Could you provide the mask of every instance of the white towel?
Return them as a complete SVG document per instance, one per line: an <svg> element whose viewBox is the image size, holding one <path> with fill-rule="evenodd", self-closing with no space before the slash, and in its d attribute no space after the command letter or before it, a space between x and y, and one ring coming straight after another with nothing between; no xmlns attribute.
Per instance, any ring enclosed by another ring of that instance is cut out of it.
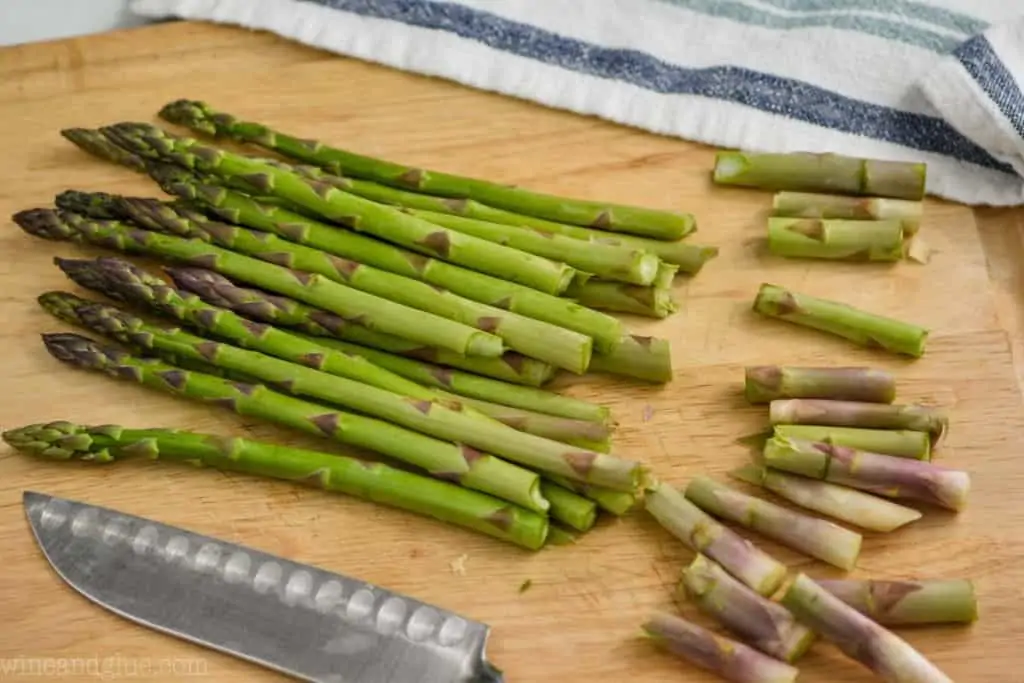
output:
<svg viewBox="0 0 1024 683"><path fill-rule="evenodd" d="M232 24L269 31L305 44L403 70L422 73L653 131L723 147L760 151L825 151L884 159L926 161L929 193L968 204L1015 205L1024 203L1024 7L1006 0L484 0L134 0L132 10L147 17L174 17Z"/></svg>

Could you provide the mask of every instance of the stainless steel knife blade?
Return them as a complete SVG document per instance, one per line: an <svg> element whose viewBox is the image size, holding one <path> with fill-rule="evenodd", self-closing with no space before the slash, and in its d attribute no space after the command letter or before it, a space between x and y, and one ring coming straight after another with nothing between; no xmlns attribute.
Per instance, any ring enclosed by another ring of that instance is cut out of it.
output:
<svg viewBox="0 0 1024 683"><path fill-rule="evenodd" d="M490 627L443 609L360 580L291 561L246 547L106 508L26 490L22 500L35 537L50 564L65 582L98 605L140 624L313 683L502 683L502 674L487 661L485 649Z"/></svg>

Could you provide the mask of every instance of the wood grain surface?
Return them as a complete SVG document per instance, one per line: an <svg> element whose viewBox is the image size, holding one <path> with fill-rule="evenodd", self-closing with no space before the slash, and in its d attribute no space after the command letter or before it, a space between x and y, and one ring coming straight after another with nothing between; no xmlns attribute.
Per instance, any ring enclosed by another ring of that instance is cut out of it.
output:
<svg viewBox="0 0 1024 683"><path fill-rule="evenodd" d="M671 338L676 378L663 389L597 378L558 382L565 391L611 405L619 422L614 451L649 463L661 478L680 486L699 472L721 476L748 456L735 439L764 429L767 411L745 405L739 395L745 364L869 364L897 373L900 401L927 401L951 410L952 432L935 460L973 473L971 506L959 516L930 510L920 522L893 534L868 536L855 577L968 577L977 581L982 617L971 627L919 628L900 632L959 683L1024 681L1024 453L1021 447L1024 320L1022 309L1024 214L1015 210L981 210L928 200L923 231L936 252L930 265L846 265L770 258L758 247L770 194L711 186L712 149L425 78L345 59L245 31L182 23L0 50L0 250L1 428L55 419L140 426L171 426L253 436L328 449L332 446L59 364L44 351L38 334L68 328L40 311L34 298L50 288L77 291L51 263L52 256L101 252L30 238L5 218L18 209L49 205L57 192L69 188L155 195L156 186L122 169L92 159L59 137L59 128L154 119L160 104L185 96L363 152L571 195L694 211L700 223L692 241L719 246L722 253L695 278L675 284L682 311L664 321L628 319L632 331ZM16 680L48 665L54 680L95 680L100 673L59 673L92 660L107 668L106 680L257 682L283 680L279 675L139 627L92 605L56 578L31 538L21 506L22 490L32 489L113 507L373 581L494 625L490 654L511 681L710 681L715 679L657 651L638 637L639 625L652 609L680 610L707 624L672 598L678 574L692 554L643 514L602 523L577 545L532 553L412 515L291 485L168 465L126 463L107 467L37 462L4 449L0 458L0 680ZM765 280L923 324L933 330L925 358L902 360L778 322L756 318L749 310L757 286ZM873 681L867 671L822 643L800 662L803 682ZM758 537L754 539L793 567L823 578L837 573Z"/></svg>

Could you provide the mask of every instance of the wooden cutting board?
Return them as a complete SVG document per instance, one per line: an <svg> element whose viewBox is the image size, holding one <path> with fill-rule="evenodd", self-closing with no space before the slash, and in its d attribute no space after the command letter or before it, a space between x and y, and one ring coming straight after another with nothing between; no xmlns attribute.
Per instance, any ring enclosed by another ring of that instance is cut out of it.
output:
<svg viewBox="0 0 1024 683"><path fill-rule="evenodd" d="M0 214L51 203L56 192L70 188L153 195L155 186L125 170L93 160L57 135L62 127L99 125L121 120L153 120L158 106L177 97L204 98L216 106L368 153L566 194L693 211L700 223L693 241L720 246L721 253L697 278L675 284L682 311L665 321L628 319L632 331L671 338L676 378L663 388L593 378L559 383L566 391L611 405L619 422L615 451L648 462L663 479L682 486L695 474L721 475L748 457L735 440L765 427L765 410L746 406L738 396L745 364L870 364L897 372L900 401L926 401L950 408L953 431L936 461L971 471L974 484L970 507L959 516L931 511L910 529L867 538L856 577L970 577L977 582L983 617L973 627L925 628L901 632L959 683L1024 681L1024 472L1019 357L1021 339L1021 215L1018 211L980 211L929 200L923 232L936 251L930 265L846 265L768 258L757 250L769 194L711 186L712 149L441 82L344 59L246 31L183 23L0 50ZM692 554L643 514L603 522L577 545L531 553L412 515L285 484L171 466L127 463L105 467L37 462L4 449L0 465L0 605L0 680L19 680L18 672L74 672L59 680L93 680L91 666L140 681L180 681L198 673L220 682L281 680L273 673L141 628L92 605L58 580L29 536L20 500L27 488L110 506L371 580L493 624L491 655L512 681L714 681L638 639L639 625L652 609L673 610L677 575ZM38 334L68 328L39 310L34 297L49 289L75 289L51 263L52 256L101 252L30 238L5 218L0 240L2 338L0 428L50 420L191 428L331 448L277 429L62 365L45 353ZM763 280L924 324L933 330L926 357L908 362L750 314L750 303ZM873 681L868 672L821 644L800 663L805 681ZM837 573L757 537L768 551L817 577Z"/></svg>

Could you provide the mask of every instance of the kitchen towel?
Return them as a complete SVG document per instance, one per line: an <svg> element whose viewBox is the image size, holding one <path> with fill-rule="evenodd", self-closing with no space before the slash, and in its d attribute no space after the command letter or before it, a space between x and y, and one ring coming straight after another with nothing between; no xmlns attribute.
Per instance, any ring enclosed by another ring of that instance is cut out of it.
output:
<svg viewBox="0 0 1024 683"><path fill-rule="evenodd" d="M606 119L656 132L729 148L763 151L827 151L858 156L927 162L929 193L972 205L1020 205L1024 197L1024 7L1005 0L133 0L132 9L140 15L211 21L263 30L322 49Z"/></svg>

